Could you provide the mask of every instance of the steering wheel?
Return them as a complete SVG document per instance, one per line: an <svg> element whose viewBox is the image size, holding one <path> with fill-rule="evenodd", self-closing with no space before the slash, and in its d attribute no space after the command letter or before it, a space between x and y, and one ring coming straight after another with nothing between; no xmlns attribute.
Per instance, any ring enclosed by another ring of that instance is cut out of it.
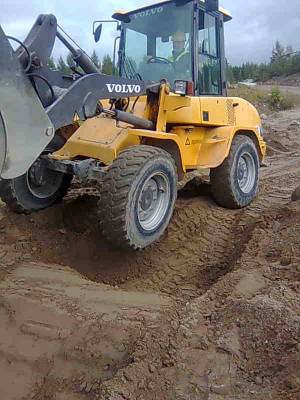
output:
<svg viewBox="0 0 300 400"><path fill-rule="evenodd" d="M150 57L147 61L147 64L156 63L172 65L174 64L169 60L167 58L161 57L157 57L153 56L154 57Z"/></svg>

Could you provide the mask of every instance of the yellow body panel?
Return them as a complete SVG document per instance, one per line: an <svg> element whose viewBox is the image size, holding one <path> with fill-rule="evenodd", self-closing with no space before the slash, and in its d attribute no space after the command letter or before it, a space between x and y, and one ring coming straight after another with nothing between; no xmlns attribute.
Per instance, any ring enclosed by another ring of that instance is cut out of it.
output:
<svg viewBox="0 0 300 400"><path fill-rule="evenodd" d="M166 144L171 143L175 144L169 152L177 152L173 155L178 165L183 172L200 168L213 168L219 166L224 160L228 156L233 138L237 134L242 133L252 137L257 146L262 161L266 151L265 143L260 132L261 122L257 111L251 104L241 98L211 97L197 97L181 96L170 93L167 85L162 85L157 106L149 106L146 101L146 97L141 98L133 111L136 115L156 121L156 131L137 129L122 123L118 124L114 119L100 116L85 121L67 142L63 148L52 155L56 159L74 159L82 156L97 159L106 165L111 164L121 151L127 148L141 143L154 145L159 147L166 148ZM131 100L128 110L131 110L134 100Z"/></svg>
<svg viewBox="0 0 300 400"><path fill-rule="evenodd" d="M190 103L184 107L178 108L173 111L169 111L166 116L168 123L172 123L191 124L198 126L202 125L213 126L221 126L229 124L228 116L227 107L228 100L227 98L213 97L188 97ZM203 113L208 113L209 118L208 122L203 119ZM169 100L173 100L173 97L169 96ZM187 113L187 106L190 109ZM179 98L176 96L177 100Z"/></svg>
<svg viewBox="0 0 300 400"><path fill-rule="evenodd" d="M110 164L117 156L119 152L126 148L139 144L141 140L136 136L132 136L128 135L127 127L117 127L115 121L109 118L97 117L88 120L81 126L60 150L53 154L53 158L62 160L73 159L80 156L97 159L105 164Z"/></svg>
<svg viewBox="0 0 300 400"><path fill-rule="evenodd" d="M196 169L205 168L214 168L220 165L228 155L231 147L232 140L236 133L240 131L245 132L249 132L247 127L235 127L231 126L211 128L203 127L184 126L174 128L171 133L159 132L155 132L155 137L151 131L134 129L128 131L128 136L137 136L146 139L151 139L151 144L159 146L159 141L174 141L178 147L181 160L181 165L183 172ZM259 146L260 159L263 160L265 153L265 145L260 135L258 130L252 132L257 137ZM143 142L148 143L147 140Z"/></svg>

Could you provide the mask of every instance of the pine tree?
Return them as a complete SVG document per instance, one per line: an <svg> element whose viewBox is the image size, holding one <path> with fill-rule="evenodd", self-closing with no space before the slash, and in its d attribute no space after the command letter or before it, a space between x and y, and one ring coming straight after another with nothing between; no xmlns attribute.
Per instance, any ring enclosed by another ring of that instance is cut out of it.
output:
<svg viewBox="0 0 300 400"><path fill-rule="evenodd" d="M51 56L48 60L47 65L51 70L55 70L57 69L55 63L54 58Z"/></svg>
<svg viewBox="0 0 300 400"><path fill-rule="evenodd" d="M235 82L233 71L233 69L231 65L229 64L227 58L226 60L226 74L227 82L231 84Z"/></svg>
<svg viewBox="0 0 300 400"><path fill-rule="evenodd" d="M280 58L285 55L285 48L281 45L279 41L277 40L274 47L273 46L271 62L274 62Z"/></svg>
<svg viewBox="0 0 300 400"><path fill-rule="evenodd" d="M72 70L72 68L76 67L76 64L73 58L73 57L72 53L69 53L66 60L67 62L67 64L70 70Z"/></svg>
<svg viewBox="0 0 300 400"><path fill-rule="evenodd" d="M67 65L62 56L60 56L57 64L57 69L63 73L69 73L69 69Z"/></svg>
<svg viewBox="0 0 300 400"><path fill-rule="evenodd" d="M101 63L99 58L95 50L94 49L91 55L91 59L98 69L101 70Z"/></svg>
<svg viewBox="0 0 300 400"><path fill-rule="evenodd" d="M102 62L102 73L105 74L109 75L113 75L113 65L111 57L109 55L105 55Z"/></svg>
<svg viewBox="0 0 300 400"><path fill-rule="evenodd" d="M263 82L275 77L282 76L286 76L300 72L300 53L294 52L293 48L289 45L284 47L277 41L273 48L272 57L269 63L256 64L247 62L240 66L228 66L228 79L236 83L242 80L251 78L257 81Z"/></svg>
<svg viewBox="0 0 300 400"><path fill-rule="evenodd" d="M289 44L286 48L286 54L289 55L294 52L293 47L290 45Z"/></svg>

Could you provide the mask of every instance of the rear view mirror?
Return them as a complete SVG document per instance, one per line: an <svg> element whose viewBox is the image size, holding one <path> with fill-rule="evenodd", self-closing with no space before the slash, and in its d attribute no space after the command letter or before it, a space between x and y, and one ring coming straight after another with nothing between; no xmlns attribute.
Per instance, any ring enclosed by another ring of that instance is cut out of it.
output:
<svg viewBox="0 0 300 400"><path fill-rule="evenodd" d="M99 42L101 36L102 30L102 24L99 24L97 28L94 31L94 38L96 43Z"/></svg>

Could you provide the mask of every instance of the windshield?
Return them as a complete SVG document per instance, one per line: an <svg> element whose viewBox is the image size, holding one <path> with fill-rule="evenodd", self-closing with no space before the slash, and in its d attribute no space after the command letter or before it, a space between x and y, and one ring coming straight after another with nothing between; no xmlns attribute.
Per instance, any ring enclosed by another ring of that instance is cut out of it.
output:
<svg viewBox="0 0 300 400"><path fill-rule="evenodd" d="M192 80L192 57L191 53L192 47L192 2L183 6L177 6L172 2L139 11L129 14L130 22L123 24L123 39L121 43L120 61L121 67L121 75L130 78L134 78L139 77L146 81L159 81L164 78L172 85L176 79Z"/></svg>

